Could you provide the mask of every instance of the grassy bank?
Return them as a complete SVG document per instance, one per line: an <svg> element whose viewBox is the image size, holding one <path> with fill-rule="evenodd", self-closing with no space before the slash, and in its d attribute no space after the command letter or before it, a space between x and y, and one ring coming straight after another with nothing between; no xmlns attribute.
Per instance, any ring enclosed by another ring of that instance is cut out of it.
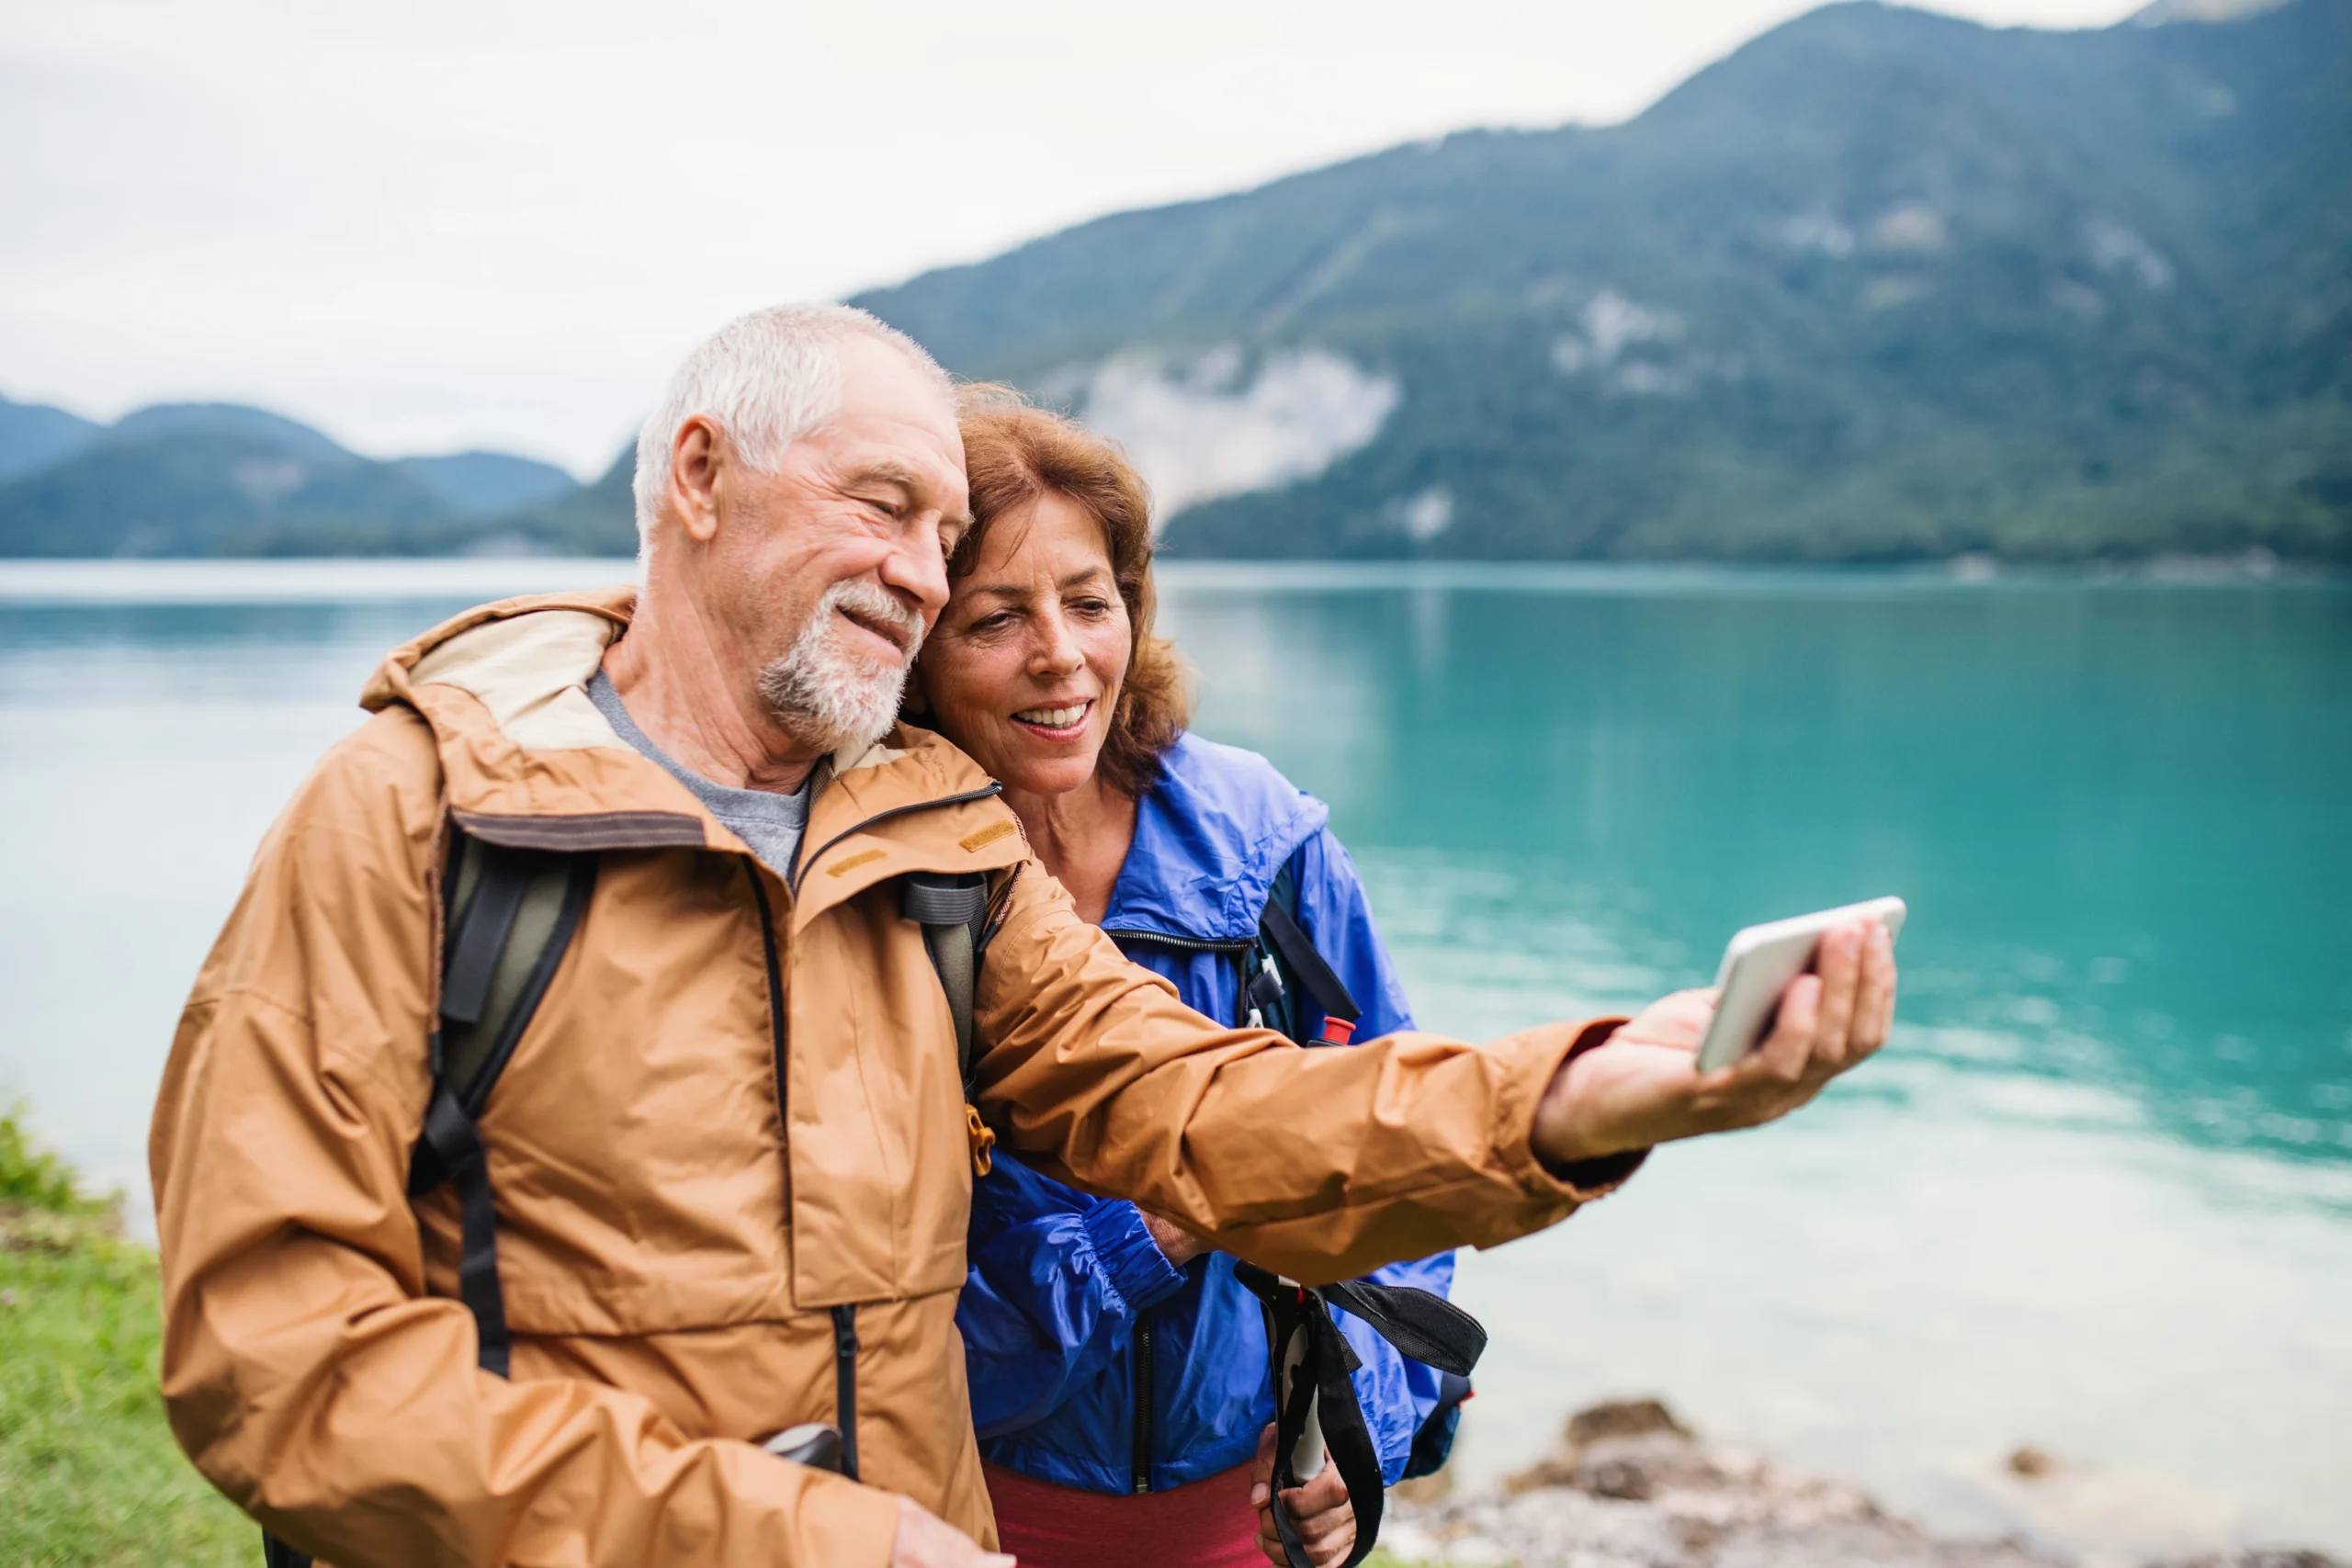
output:
<svg viewBox="0 0 2352 1568"><path fill-rule="evenodd" d="M17 1116L0 1108L0 1568L53 1568L86 1564L254 1564L259 1555L256 1532L185 1461L167 1429L155 1380L160 1346L157 1272L153 1250L121 1238L117 1203L85 1195L63 1163L32 1146Z"/></svg>
<svg viewBox="0 0 2352 1568"><path fill-rule="evenodd" d="M153 1249L121 1238L117 1202L82 1193L70 1168L30 1144L17 1114L0 1107L0 1568L56 1568L256 1564L260 1557L258 1532L189 1467L170 1436L157 1387L160 1333L158 1275ZM1371 1559L1372 1568L1403 1568L1383 1552Z"/></svg>

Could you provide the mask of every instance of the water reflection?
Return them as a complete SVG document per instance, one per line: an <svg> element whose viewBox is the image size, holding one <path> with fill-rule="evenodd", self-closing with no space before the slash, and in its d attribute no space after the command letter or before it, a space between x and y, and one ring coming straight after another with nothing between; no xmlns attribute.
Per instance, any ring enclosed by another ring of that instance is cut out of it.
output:
<svg viewBox="0 0 2352 1568"><path fill-rule="evenodd" d="M1905 1043L1968 1067L2111 1085L2135 1097L2150 1119L2183 1139L2332 1159L2352 1156L2351 815L2341 807L2352 782L2352 594L2328 588L1852 592L1820 592L1624 595L1431 589L1265 594L1214 588L1171 594L1170 622L1204 677L1204 728L1265 750L1332 801L1341 829L1384 886L1383 913L1410 941L1433 929L1441 946L1525 953L1554 978L1523 998L1460 998L1487 1017L1540 1017L1570 952L1607 943L1623 984L1589 971L1574 984L1611 1000L1708 977L1724 933L1747 920L1888 890L1909 897L1905 1016L1933 1030Z"/></svg>
<svg viewBox="0 0 2352 1568"><path fill-rule="evenodd" d="M1425 1021L1477 1037L1707 979L1725 933L1745 921L1887 890L1913 900L1898 1046L1796 1123L1670 1151L1623 1193L1553 1234L1463 1261L1462 1294L1496 1334L1464 1459L1473 1475L1506 1470L1544 1444L1563 1410L1602 1393L1665 1392L1708 1427L1863 1479L1898 1503L1957 1523L2003 1523L1979 1472L2018 1439L2199 1479L2261 1533L2352 1546L2341 1418L2352 1389L2352 976L2343 897L2352 887L2352 592L2341 588L1936 587L1870 575L1491 571L1471 583L1293 572L1272 587L1214 570L1170 574L1166 622L1202 676L1204 730L1263 750L1333 804ZM382 651L468 604L530 584L458 582L446 563L397 576L364 565L306 579L207 568L201 604L175 604L171 569L142 567L135 604L106 602L104 571L83 567L77 603L0 603L0 1092L28 1092L42 1130L141 1206L146 1112L176 1010L266 825L321 750L361 720L353 698ZM548 584L622 575L572 562Z"/></svg>

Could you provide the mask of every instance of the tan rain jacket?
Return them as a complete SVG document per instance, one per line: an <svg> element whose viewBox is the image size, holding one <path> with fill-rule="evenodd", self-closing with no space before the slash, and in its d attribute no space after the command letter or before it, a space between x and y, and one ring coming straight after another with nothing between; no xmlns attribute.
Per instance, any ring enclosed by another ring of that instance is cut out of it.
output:
<svg viewBox="0 0 2352 1568"><path fill-rule="evenodd" d="M150 1137L165 1287L164 1395L181 1446L225 1494L291 1544L344 1566L748 1564L847 1568L887 1562L901 1491L985 1542L993 1540L954 1325L972 1179L951 1020L917 926L899 915L892 880L912 870L998 872L1008 914L985 959L977 1002L981 1109L1012 1147L1060 1179L1133 1200L1239 1256L1317 1282L1457 1245L1491 1245L1555 1223L1592 1194L1547 1175L1528 1148L1534 1103L1581 1026L1545 1027L1480 1047L1419 1035L1374 1048L1303 1052L1274 1033L1216 1028L1077 916L974 762L938 738L911 729L821 770L795 876L776 877L669 774L620 740L582 690L632 607L623 590L503 603L465 614L390 656L362 699L374 716L322 760L273 828L185 1010ZM430 1089L425 1043L435 1022L439 872L449 819L491 842L604 852L587 916L481 1121L498 1205L498 1262L514 1344L511 1382L477 1369L474 1322L457 1297L458 1213L447 1187L412 1205L403 1185ZM831 1305L857 1303L860 1484L771 1457L746 1440L833 1413Z"/></svg>

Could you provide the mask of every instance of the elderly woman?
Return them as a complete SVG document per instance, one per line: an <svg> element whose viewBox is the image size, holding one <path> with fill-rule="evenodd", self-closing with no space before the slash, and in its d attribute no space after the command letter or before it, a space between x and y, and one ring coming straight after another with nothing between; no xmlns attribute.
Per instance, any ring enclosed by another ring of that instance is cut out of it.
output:
<svg viewBox="0 0 2352 1568"><path fill-rule="evenodd" d="M909 691L909 716L942 730L999 780L1040 862L1134 960L1163 975L1196 1010L1227 1023L1262 1021L1319 1044L1329 1010L1359 1009L1365 1039L1412 1026L1350 859L1325 825L1329 811L1257 755L1193 737L1174 650L1152 634L1151 534L1145 487L1115 448L1071 422L982 389L967 401L963 425L974 520L950 563L953 597L923 649ZM1087 1196L999 1156L975 1190L968 1280L959 1307L973 1404L1004 1549L1038 1568L1104 1564L1224 1565L1284 1560L1268 1508L1273 1406L1260 1303L1234 1280L1233 1260L1130 1203ZM1407 1360L1354 1319L1340 1320L1362 1361L1355 1387L1388 1483L1442 1463L1465 1384ZM1283 1496L1309 1557L1319 1565L1345 1560L1356 1529L1336 1468ZM1383 1280L1445 1292L1453 1262L1450 1255L1380 1270ZM1261 926L1283 919L1314 953L1270 962Z"/></svg>

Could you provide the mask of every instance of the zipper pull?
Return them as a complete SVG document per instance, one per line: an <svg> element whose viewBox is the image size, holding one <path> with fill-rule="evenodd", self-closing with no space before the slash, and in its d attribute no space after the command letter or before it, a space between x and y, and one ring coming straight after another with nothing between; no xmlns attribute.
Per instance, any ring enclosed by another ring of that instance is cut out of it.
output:
<svg viewBox="0 0 2352 1568"><path fill-rule="evenodd" d="M976 1107L967 1102L966 1106L969 1151L975 1177L985 1178L992 1171L993 1151L997 1139L993 1130L985 1123Z"/></svg>

